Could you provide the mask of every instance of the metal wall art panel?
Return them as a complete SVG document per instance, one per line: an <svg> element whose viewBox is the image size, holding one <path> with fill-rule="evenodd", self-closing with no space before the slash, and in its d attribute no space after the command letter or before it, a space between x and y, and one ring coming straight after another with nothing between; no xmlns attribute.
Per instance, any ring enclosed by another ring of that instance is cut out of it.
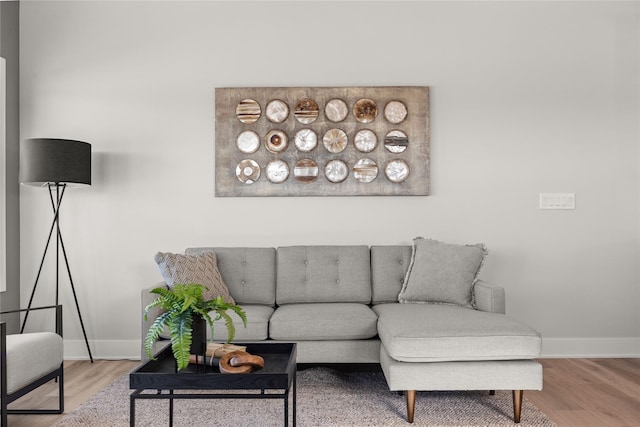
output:
<svg viewBox="0 0 640 427"><path fill-rule="evenodd" d="M341 196L428 195L430 163L429 87L403 86L399 87L235 88L215 88L215 196Z"/></svg>

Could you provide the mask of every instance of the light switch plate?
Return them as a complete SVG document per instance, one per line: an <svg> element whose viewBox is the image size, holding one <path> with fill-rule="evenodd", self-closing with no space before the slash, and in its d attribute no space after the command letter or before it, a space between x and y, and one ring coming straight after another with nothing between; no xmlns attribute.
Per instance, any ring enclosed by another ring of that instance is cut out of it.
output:
<svg viewBox="0 0 640 427"><path fill-rule="evenodd" d="M569 209L567 210L575 209L575 193L540 193L539 208L542 209Z"/></svg>

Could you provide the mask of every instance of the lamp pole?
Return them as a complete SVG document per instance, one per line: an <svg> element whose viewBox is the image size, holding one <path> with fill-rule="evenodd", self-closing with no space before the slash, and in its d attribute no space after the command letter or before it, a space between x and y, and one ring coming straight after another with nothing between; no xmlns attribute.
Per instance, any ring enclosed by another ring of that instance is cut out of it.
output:
<svg viewBox="0 0 640 427"><path fill-rule="evenodd" d="M88 340L75 288L61 231L59 222L60 212L60 206L67 186L64 183L48 184L49 194L54 216L47 241L29 301L27 309L21 328L20 333L23 333L32 304L44 263L54 229L56 229L56 266L55 305L59 305L59 274L60 250L61 248L66 268L80 323L89 357L93 364L93 359ZM55 202L54 200L53 189L55 186Z"/></svg>

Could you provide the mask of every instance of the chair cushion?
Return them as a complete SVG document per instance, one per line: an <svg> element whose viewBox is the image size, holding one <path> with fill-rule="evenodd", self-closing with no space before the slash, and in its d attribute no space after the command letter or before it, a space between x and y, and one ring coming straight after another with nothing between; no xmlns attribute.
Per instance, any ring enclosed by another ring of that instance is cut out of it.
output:
<svg viewBox="0 0 640 427"><path fill-rule="evenodd" d="M433 304L405 304L393 303L377 305L372 308L378 315L378 332L381 340L389 355L395 360L409 362L529 359L539 357L541 349L541 335L529 326L511 319L502 314L484 312L469 308L451 305Z"/></svg>
<svg viewBox="0 0 640 427"><path fill-rule="evenodd" d="M468 307L472 307L472 289L487 252L483 244L471 245L464 245L448 244L429 239L415 238L412 256L403 286L397 300L402 303L417 303L432 302L450 304L455 304Z"/></svg>
<svg viewBox="0 0 640 427"><path fill-rule="evenodd" d="M237 342L243 341L266 340L268 336L269 320L274 310L271 306L263 305L250 305L240 305L247 315L247 324L245 329L240 318L231 310L227 310L227 312L233 320L235 328L235 334L234 341ZM226 341L228 338L228 333L223 319L214 322L214 341ZM210 339L212 331L208 331L208 338Z"/></svg>
<svg viewBox="0 0 640 427"><path fill-rule="evenodd" d="M207 251L200 254L192 255L187 255L158 252L154 258L167 285L171 288L177 284L189 284L193 283L205 286L203 294L205 300L210 300L215 298L220 295L227 303L236 304L218 270L216 255L213 251Z"/></svg>
<svg viewBox="0 0 640 427"><path fill-rule="evenodd" d="M310 303L308 304L289 304L277 308L270 320L269 334L271 339L280 340L338 340L367 339L376 336L377 332L376 328L377 316L367 305L355 303Z"/></svg>
<svg viewBox="0 0 640 427"><path fill-rule="evenodd" d="M39 378L59 368L63 361L63 340L58 334L51 332L37 332L33 333L15 334L6 336L7 372L7 390L10 394Z"/></svg>

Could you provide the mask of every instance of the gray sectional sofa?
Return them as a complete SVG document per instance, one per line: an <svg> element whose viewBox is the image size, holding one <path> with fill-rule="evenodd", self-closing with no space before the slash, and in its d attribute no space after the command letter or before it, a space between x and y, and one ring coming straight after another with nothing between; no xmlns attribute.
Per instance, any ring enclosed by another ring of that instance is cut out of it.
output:
<svg viewBox="0 0 640 427"><path fill-rule="evenodd" d="M514 421L519 423L523 390L540 390L542 386L542 366L535 360L541 353L541 335L530 327L505 316L505 289L479 280L473 280L471 292L474 301L470 305L403 303L397 302L412 259L412 246L297 246L273 248L189 248L184 255L194 256L206 251L215 251L219 271L236 303L244 307L248 320L246 328L238 321L235 342L250 342L266 340L297 342L298 363L380 363L390 389L405 392L407 400L407 420L413 423L416 391L451 390L512 390L514 399ZM226 330L221 323L214 328L215 340L226 340ZM141 291L143 309L155 296L148 291L157 285ZM142 325L142 343L155 316L151 314Z"/></svg>

